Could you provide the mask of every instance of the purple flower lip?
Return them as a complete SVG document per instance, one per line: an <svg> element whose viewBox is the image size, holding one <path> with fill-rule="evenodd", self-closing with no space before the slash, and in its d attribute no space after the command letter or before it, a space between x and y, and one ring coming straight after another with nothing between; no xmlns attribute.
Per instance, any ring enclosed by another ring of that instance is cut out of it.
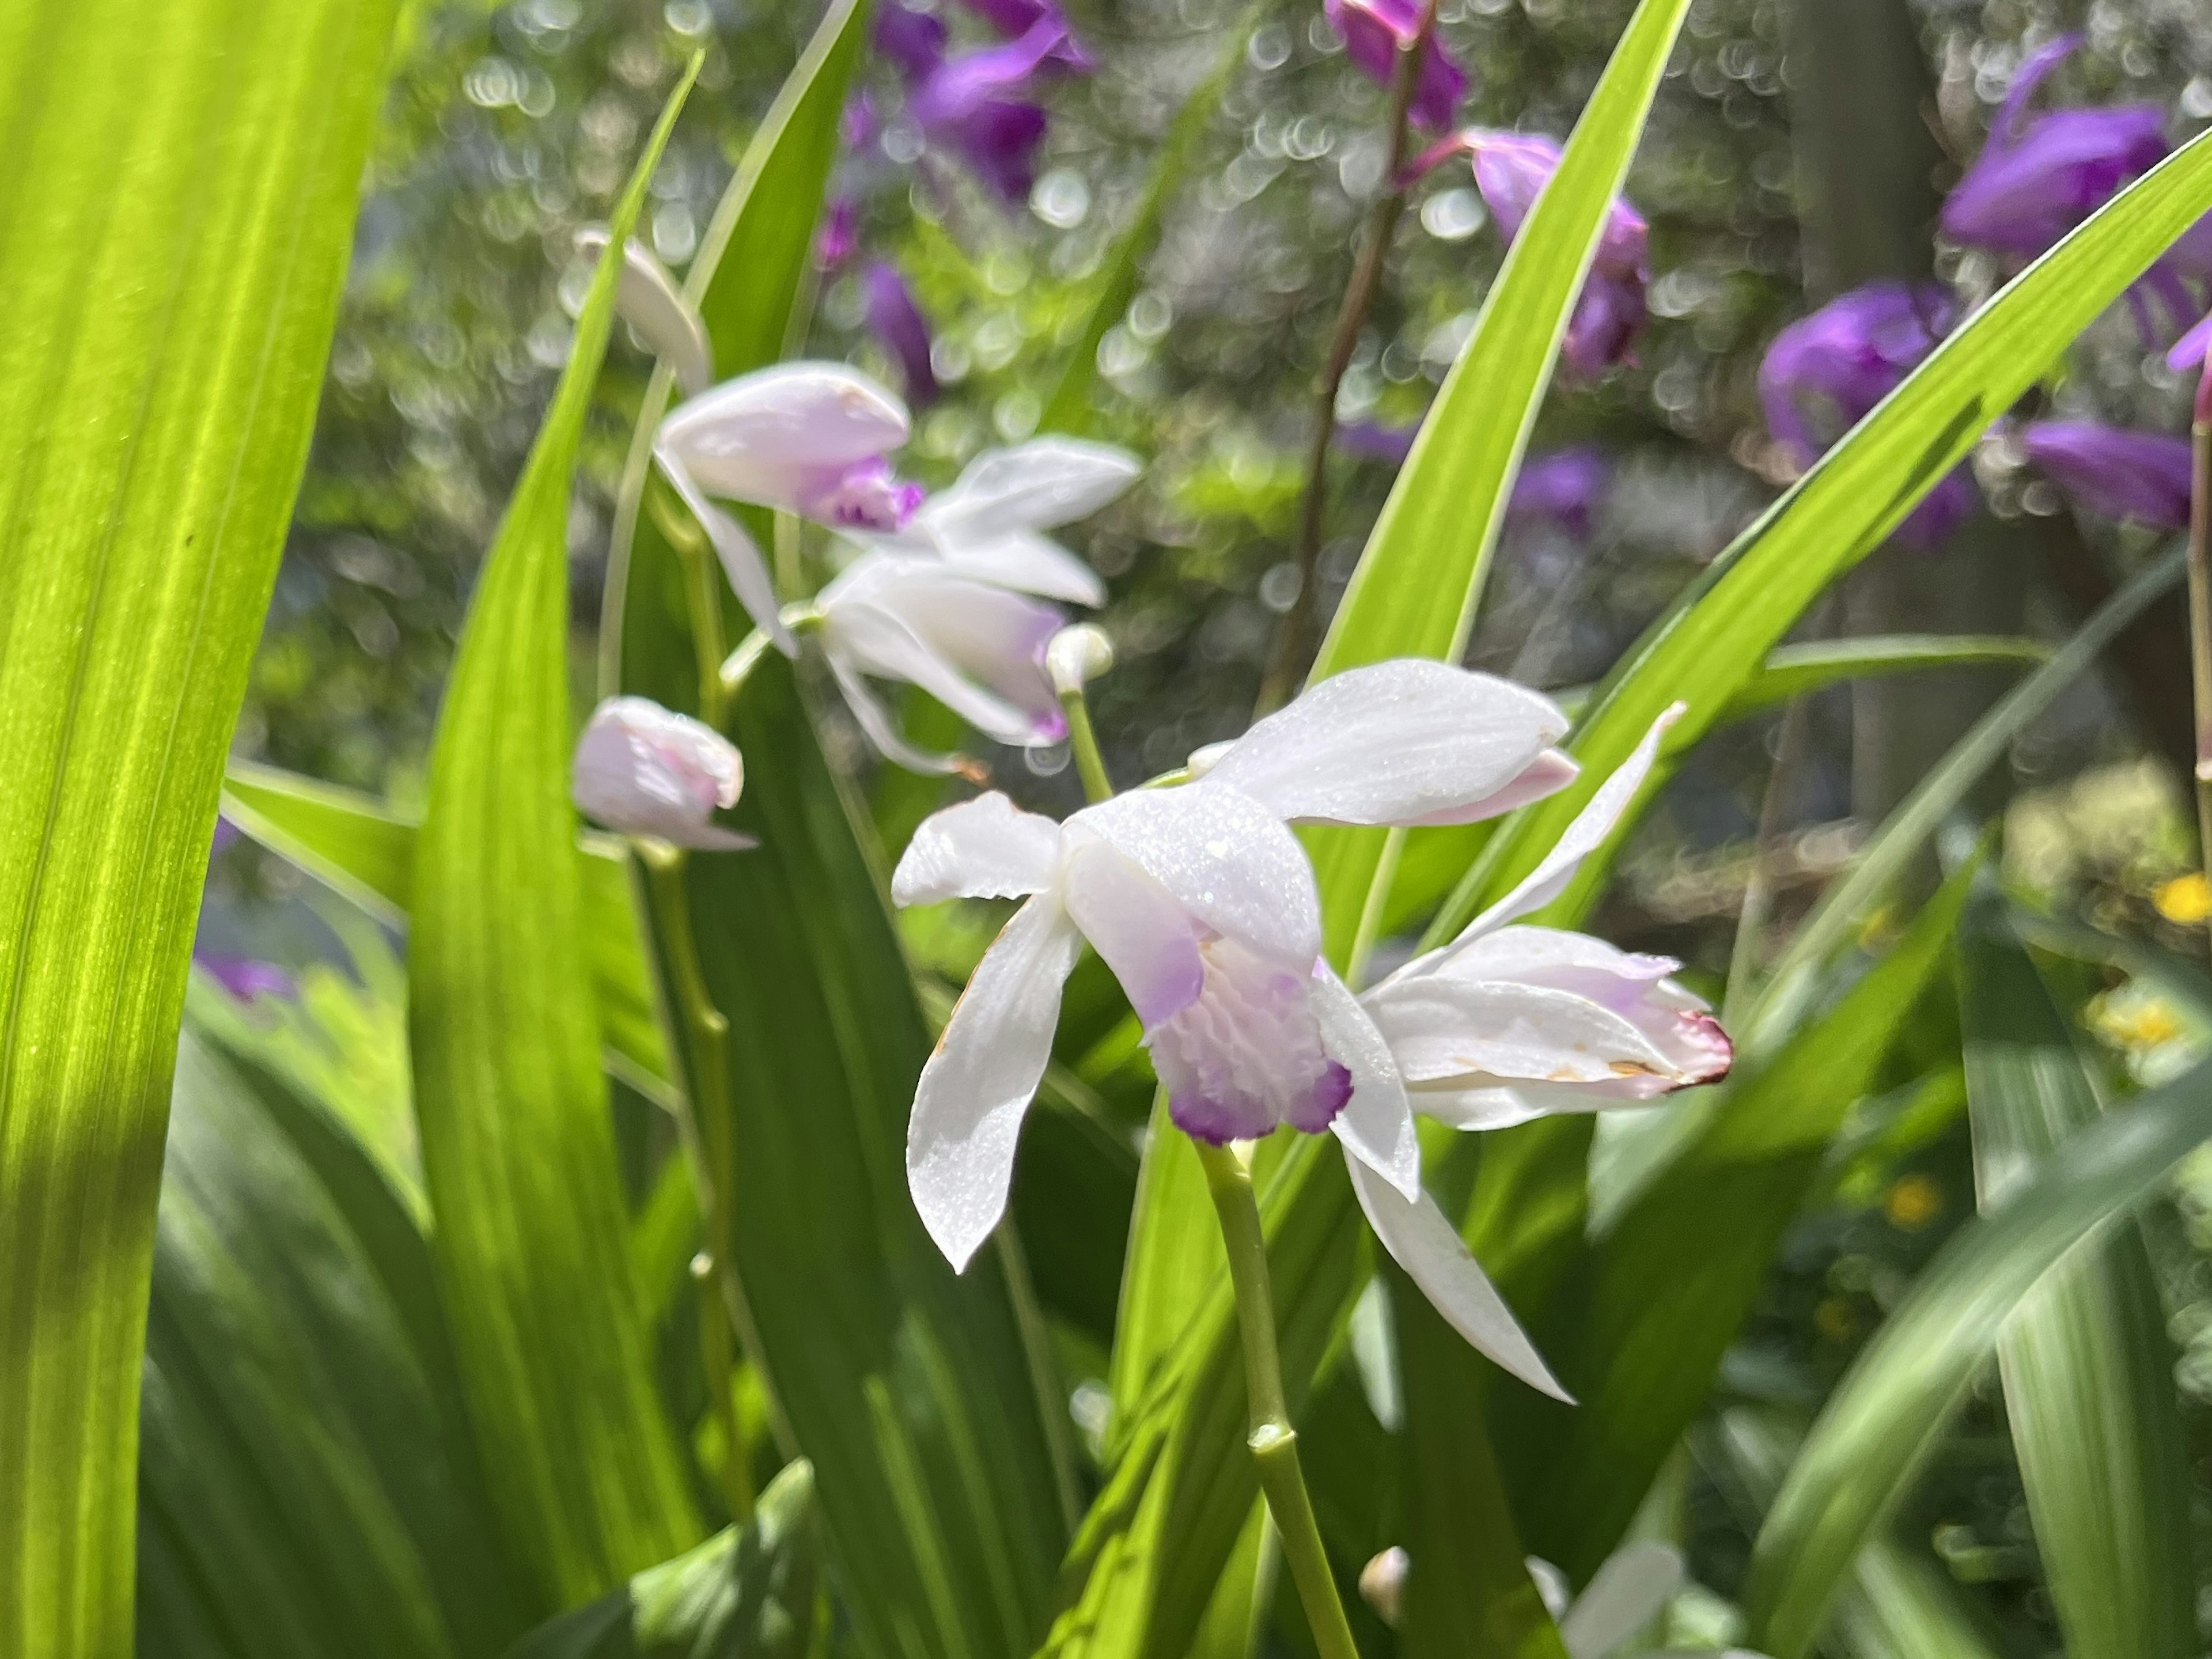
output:
<svg viewBox="0 0 2212 1659"><path fill-rule="evenodd" d="M1416 0L1323 0L1327 20L1346 46L1347 56L1360 70L1385 88L1394 85L1399 51L1415 41L1419 28L1420 8ZM1449 127L1468 90L1468 76L1432 33L1423 58L1408 113L1416 124L1440 132Z"/></svg>
<svg viewBox="0 0 2212 1659"><path fill-rule="evenodd" d="M929 326L910 288L895 268L878 261L869 266L861 277L869 331L899 366L908 402L918 409L936 402L941 392L932 364L932 339Z"/></svg>
<svg viewBox="0 0 2212 1659"><path fill-rule="evenodd" d="M1520 470L1507 508L1508 521L1549 521L1577 538L1588 538L1611 480L1612 462L1604 451L1593 444L1568 446L1527 459Z"/></svg>
<svg viewBox="0 0 2212 1659"><path fill-rule="evenodd" d="M2167 530L2185 529L2190 517L2192 458L2190 440L2178 434L2125 429L2090 421L2033 422L2021 429L2021 442L2027 459L2080 507L2090 513Z"/></svg>

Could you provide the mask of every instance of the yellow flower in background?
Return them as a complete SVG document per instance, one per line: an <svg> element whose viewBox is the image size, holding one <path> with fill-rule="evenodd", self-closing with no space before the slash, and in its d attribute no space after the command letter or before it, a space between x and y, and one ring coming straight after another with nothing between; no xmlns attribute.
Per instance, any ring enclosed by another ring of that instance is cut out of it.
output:
<svg viewBox="0 0 2212 1659"><path fill-rule="evenodd" d="M2212 885L2202 872L2192 872L2162 883L2153 890L2153 902L2159 913L2167 921L2181 925L2198 925L2212 918Z"/></svg>
<svg viewBox="0 0 2212 1659"><path fill-rule="evenodd" d="M1937 1183L1925 1176L1915 1174L1900 1178L1892 1188L1885 1200L1885 1213L1892 1224L1906 1231L1917 1231L1938 1216L1943 1206L1942 1194Z"/></svg>

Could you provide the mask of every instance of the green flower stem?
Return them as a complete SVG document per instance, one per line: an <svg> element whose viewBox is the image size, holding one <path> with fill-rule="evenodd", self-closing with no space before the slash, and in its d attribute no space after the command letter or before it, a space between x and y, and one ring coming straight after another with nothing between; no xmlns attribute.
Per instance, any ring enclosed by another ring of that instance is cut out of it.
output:
<svg viewBox="0 0 2212 1659"><path fill-rule="evenodd" d="M1249 1442L1272 1517L1322 1659L1359 1659L1356 1645L1335 1586L1303 1474L1283 1387L1263 1229L1248 1170L1231 1150L1194 1139L1220 1223L1236 1298L1243 1351L1249 1413Z"/></svg>
<svg viewBox="0 0 2212 1659"><path fill-rule="evenodd" d="M722 674L725 650L719 566L700 527L657 477L650 482L648 498L657 526L678 552L685 573L687 605L699 680L699 718L720 732L726 712L728 697Z"/></svg>
<svg viewBox="0 0 2212 1659"><path fill-rule="evenodd" d="M1088 800L1094 805L1112 798L1115 791L1097 744L1095 731L1088 710L1086 696L1080 687L1061 690L1059 699L1067 720L1071 748Z"/></svg>
<svg viewBox="0 0 2212 1659"><path fill-rule="evenodd" d="M724 1441L720 1483L733 1522L749 1518L755 1498L749 1461L736 1420L732 1392L736 1310L741 1305L732 1262L733 1219L729 1177L734 1166L734 1116L730 1093L726 1019L713 1004L698 961L684 879L685 852L653 842L641 844L659 938L669 967L672 995L688 1037L690 1113L686 1135L702 1200L707 1247L694 1259L692 1272L702 1293L700 1312L702 1356L714 1415Z"/></svg>

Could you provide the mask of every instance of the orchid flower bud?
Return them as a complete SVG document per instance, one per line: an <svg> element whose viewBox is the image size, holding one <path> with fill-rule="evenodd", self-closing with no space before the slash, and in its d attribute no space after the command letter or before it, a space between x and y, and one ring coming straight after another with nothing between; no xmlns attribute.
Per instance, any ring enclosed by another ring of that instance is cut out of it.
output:
<svg viewBox="0 0 2212 1659"><path fill-rule="evenodd" d="M836 527L890 532L903 528L922 501L922 490L894 477L884 453L906 442L910 425L905 405L880 384L842 364L805 361L770 368L731 380L681 404L663 421L657 446L706 495L770 507Z"/></svg>
<svg viewBox="0 0 2212 1659"><path fill-rule="evenodd" d="M1094 624L1084 623L1061 629L1048 645L1045 660L1047 673L1056 694L1062 698L1080 694L1088 683L1111 671L1115 656L1111 641L1103 630Z"/></svg>
<svg viewBox="0 0 2212 1659"><path fill-rule="evenodd" d="M1364 73L1386 89L1395 85L1400 52L1413 44L1419 34L1421 10L1419 0L1324 0L1324 11L1329 25L1344 42L1348 58ZM1408 113L1417 124L1440 131L1449 127L1468 89L1468 76L1431 32L1417 77Z"/></svg>
<svg viewBox="0 0 2212 1659"><path fill-rule="evenodd" d="M1364 1565L1358 1578L1358 1593L1385 1626L1395 1629L1402 1615L1404 1595L1410 1566L1408 1553L1401 1546L1393 1546L1375 1555Z"/></svg>
<svg viewBox="0 0 2212 1659"><path fill-rule="evenodd" d="M734 805L741 794L743 770L739 751L712 728L642 697L622 696L604 700L594 710L578 744L573 768L572 793L576 807L611 830L624 834L659 837L678 846L702 850L734 850L755 845L751 838L712 824L712 812Z"/></svg>
<svg viewBox="0 0 2212 1659"><path fill-rule="evenodd" d="M915 408L926 408L941 395L932 363L932 341L928 324L908 284L895 268L880 261L870 264L860 278L869 330L899 367L908 399Z"/></svg>
<svg viewBox="0 0 2212 1659"><path fill-rule="evenodd" d="M671 272L640 242L633 239L625 243L623 262L616 295L617 310L658 357L666 363L686 396L697 396L713 384L713 352L705 325L696 307L683 295ZM610 237L604 228L588 228L577 231L574 242L580 252L596 260L607 247Z"/></svg>

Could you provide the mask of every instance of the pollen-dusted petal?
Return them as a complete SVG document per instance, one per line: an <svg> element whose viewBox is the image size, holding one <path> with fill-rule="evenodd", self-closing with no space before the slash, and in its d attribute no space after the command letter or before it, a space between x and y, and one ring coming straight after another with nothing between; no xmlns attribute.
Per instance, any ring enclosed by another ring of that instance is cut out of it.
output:
<svg viewBox="0 0 2212 1659"><path fill-rule="evenodd" d="M1298 975L1306 974L1321 951L1321 912L1310 864L1300 842L1275 814L1249 798L1209 780L1177 788L1131 791L1074 814L1066 824L1070 837L1097 836L1145 870L1208 929L1238 941Z"/></svg>
<svg viewBox="0 0 2212 1659"><path fill-rule="evenodd" d="M919 1081L908 1133L907 1167L910 1193L927 1231L956 1270L962 1270L994 1230L1005 1212L1021 1123L1049 1060L1063 985L1080 951L1081 939L1053 897L1048 894L1025 902L980 961Z"/></svg>
<svg viewBox="0 0 2212 1659"><path fill-rule="evenodd" d="M639 696L605 699L595 709L579 741L572 769L572 794L577 807L609 829L623 834L648 835L693 848L731 850L752 846L751 839L712 824L713 811L735 804L742 786L742 761L736 748L708 726Z"/></svg>
<svg viewBox="0 0 2212 1659"><path fill-rule="evenodd" d="M1040 892L1053 884L1060 865L1060 826L1048 818L1018 810L1005 794L994 791L929 815L916 830L894 872L891 886L894 902L902 907L959 897L1018 897Z"/></svg>
<svg viewBox="0 0 2212 1659"><path fill-rule="evenodd" d="M1256 725L1213 762L1207 780L1237 789L1286 819L1361 824L1456 822L1455 815L1507 787L1567 731L1569 720L1551 700L1509 681L1425 659L1400 659L1356 668L1324 680Z"/></svg>
<svg viewBox="0 0 2212 1659"><path fill-rule="evenodd" d="M1359 1160L1347 1156L1346 1164L1356 1195L1377 1238L1449 1325L1474 1346L1520 1379L1552 1397L1572 1403L1450 1222L1425 1192L1410 1201Z"/></svg>

